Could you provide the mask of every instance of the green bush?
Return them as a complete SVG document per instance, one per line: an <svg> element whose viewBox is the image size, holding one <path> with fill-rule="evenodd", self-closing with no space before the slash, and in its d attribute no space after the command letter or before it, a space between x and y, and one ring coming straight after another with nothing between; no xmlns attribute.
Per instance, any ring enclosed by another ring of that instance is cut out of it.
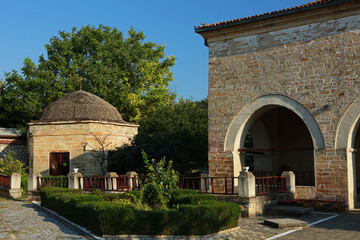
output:
<svg viewBox="0 0 360 240"><path fill-rule="evenodd" d="M158 184L154 183L147 183L142 189L142 196L141 201L152 209L160 210L166 206L166 202L167 202L164 195L163 195L161 190Z"/></svg>
<svg viewBox="0 0 360 240"><path fill-rule="evenodd" d="M87 194L83 194L78 190L50 187L41 189L41 198L42 206L46 207L59 213L59 214L99 235L117 235L124 234L153 235L164 234L185 235L201 235L216 232L228 228L237 226L238 218L240 214L240 209L238 205L231 203L221 202L213 200L205 200L204 196L200 204L194 205L190 204L186 205L181 205L176 209L147 210L139 208L132 204L126 204L116 201L104 201L103 198L116 199L114 196L110 197L106 195ZM187 192L175 191L174 195L181 196L188 196L193 199L197 198L191 196L197 194L183 194ZM128 193L119 195L119 199L135 196L139 193Z"/></svg>
<svg viewBox="0 0 360 240"><path fill-rule="evenodd" d="M172 201L173 206L185 204L190 204L194 205L202 203L205 201L213 200L217 200L217 198L215 196L207 194L187 194L185 195L181 195L174 198L173 199L173 203Z"/></svg>
<svg viewBox="0 0 360 240"><path fill-rule="evenodd" d="M198 194L196 191L188 189L182 189L176 188L178 189L172 189L170 190L170 194L169 207L175 207L180 204L196 204L206 200L216 200L215 196L209 195Z"/></svg>

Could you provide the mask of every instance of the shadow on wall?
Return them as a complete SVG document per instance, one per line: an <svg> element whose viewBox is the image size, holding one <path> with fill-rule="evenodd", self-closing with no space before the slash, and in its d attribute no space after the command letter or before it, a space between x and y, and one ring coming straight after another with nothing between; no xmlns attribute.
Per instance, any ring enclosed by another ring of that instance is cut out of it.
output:
<svg viewBox="0 0 360 240"><path fill-rule="evenodd" d="M26 167L28 167L29 163L28 159L27 146L26 144L20 144L22 145L14 144L1 144L0 142L0 158L2 158L7 154L10 152L15 152L16 154L16 158L25 164Z"/></svg>

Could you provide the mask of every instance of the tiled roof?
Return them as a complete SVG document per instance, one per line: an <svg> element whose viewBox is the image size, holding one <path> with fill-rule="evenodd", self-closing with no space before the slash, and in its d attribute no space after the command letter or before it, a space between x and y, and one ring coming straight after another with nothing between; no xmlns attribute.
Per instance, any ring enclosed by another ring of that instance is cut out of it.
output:
<svg viewBox="0 0 360 240"><path fill-rule="evenodd" d="M229 27L245 23L253 22L254 21L261 20L277 16L285 15L301 11L318 8L330 5L334 5L342 3L358 1L359 0L318 0L316 1L312 1L308 3L301 5L297 6L276 11L261 14L248 17L242 18L226 21L210 24L205 25L201 25L195 28L195 32L199 33L226 27Z"/></svg>
<svg viewBox="0 0 360 240"><path fill-rule="evenodd" d="M21 136L21 131L17 129L13 128L4 128L0 127L0 136L8 136L17 137Z"/></svg>

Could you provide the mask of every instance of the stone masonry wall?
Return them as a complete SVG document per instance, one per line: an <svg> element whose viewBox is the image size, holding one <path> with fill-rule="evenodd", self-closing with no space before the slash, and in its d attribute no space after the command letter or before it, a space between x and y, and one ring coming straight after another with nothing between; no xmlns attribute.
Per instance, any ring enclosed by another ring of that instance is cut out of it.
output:
<svg viewBox="0 0 360 240"><path fill-rule="evenodd" d="M26 165L28 165L28 159L27 148L26 144L22 144L6 143L0 143L0 158L1 158L5 155L10 152L15 152L16 154L16 158L18 159Z"/></svg>
<svg viewBox="0 0 360 240"><path fill-rule="evenodd" d="M95 137L102 139L106 138L103 145L106 146L106 150L113 150L130 141L137 133L137 125L126 124L91 122L79 122L75 123L67 122L62 122L61 124L57 123L41 124L30 124L28 131L29 169L30 173L48 175L49 171L50 152L69 152L70 156L70 172L75 168L79 168L79 171L85 175L102 175L99 163L95 161L92 151L100 149L101 145L96 141Z"/></svg>
<svg viewBox="0 0 360 240"><path fill-rule="evenodd" d="M217 42L209 42L209 170L210 176L232 176L232 154L224 151L224 142L227 131L232 120L246 104L264 95L271 94L285 95L305 106L312 114L319 126L323 135L325 143L325 150L314 150L317 198L346 200L347 192L347 166L345 149L334 149L336 130L340 120L349 106L360 94L360 15L323 22L315 22L308 25L255 35L228 39ZM329 104L330 109L326 111L319 111L325 104Z"/></svg>

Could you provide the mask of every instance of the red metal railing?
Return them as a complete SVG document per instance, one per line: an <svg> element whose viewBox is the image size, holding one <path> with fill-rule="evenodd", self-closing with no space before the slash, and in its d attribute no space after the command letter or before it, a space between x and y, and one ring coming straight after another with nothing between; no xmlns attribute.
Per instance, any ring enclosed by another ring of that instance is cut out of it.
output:
<svg viewBox="0 0 360 240"><path fill-rule="evenodd" d="M293 171L293 172L295 175L295 180L296 186L315 186L315 180L314 171ZM280 171L267 171L257 170L255 171L251 171L255 177L262 177L277 176L281 176L282 172Z"/></svg>
<svg viewBox="0 0 360 240"><path fill-rule="evenodd" d="M104 191L105 190L105 177L103 176L86 176L82 177L79 177L80 190L81 189L88 191L94 191L99 189ZM81 183L84 185L82 186L81 187ZM83 182L81 182L81 181L82 178Z"/></svg>
<svg viewBox="0 0 360 240"><path fill-rule="evenodd" d="M38 190L42 187L52 186L61 187L67 188L68 186L68 181L67 177L58 177L55 176L51 177L37 177L37 188Z"/></svg>
<svg viewBox="0 0 360 240"><path fill-rule="evenodd" d="M286 192L287 188L287 184L286 177L284 176L273 176L271 177L259 177L255 178L255 185L256 195L261 195L266 194L277 193Z"/></svg>
<svg viewBox="0 0 360 240"><path fill-rule="evenodd" d="M138 190L141 188L141 184L146 178L147 177L137 175L133 177L130 177L126 175L120 175L117 177L93 176L89 176L79 177L79 188L84 190L87 191L92 191L100 189L100 190L105 191L119 191L121 192L133 190Z"/></svg>
<svg viewBox="0 0 360 240"><path fill-rule="evenodd" d="M0 174L0 185L8 188L10 185L10 176L4 175L5 174Z"/></svg>
<svg viewBox="0 0 360 240"><path fill-rule="evenodd" d="M236 195L237 193L235 190L235 186L234 182L237 177L190 177L180 176L179 179L179 185L178 183L179 188L184 189L189 189L197 191L200 193L219 194L232 195Z"/></svg>

